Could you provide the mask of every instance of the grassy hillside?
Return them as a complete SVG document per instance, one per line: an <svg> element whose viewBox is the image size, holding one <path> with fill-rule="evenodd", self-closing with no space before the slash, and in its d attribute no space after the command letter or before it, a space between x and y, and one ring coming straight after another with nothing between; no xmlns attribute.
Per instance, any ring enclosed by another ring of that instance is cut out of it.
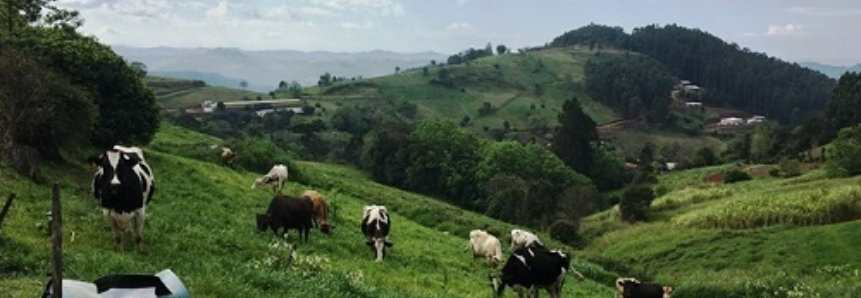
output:
<svg viewBox="0 0 861 298"><path fill-rule="evenodd" d="M316 230L312 232L308 243L297 244L297 259L288 265L286 243L296 243L296 232L283 240L269 232L260 234L255 231L254 214L263 212L272 194L267 189L249 190L250 183L260 174L221 167L214 163L183 157L183 154L204 152L210 145L221 143L218 139L164 125L151 146L145 148L146 159L153 169L157 188L154 199L147 209L144 253L114 253L112 233L90 193L89 181L92 170L88 166L72 164L47 170L48 181L58 181L62 189L65 277L89 281L109 273L151 273L170 268L178 274L194 297L488 297L489 291L485 266L464 252L467 229L485 227L502 234L512 226L423 197L370 182L359 172L335 166L307 163L300 166L303 175L328 198L332 206L333 235L327 236ZM33 297L42 291L50 254L45 212L50 209L50 190L47 184L35 184L21 177L4 165L0 170L0 194L17 193L19 197L0 231L0 297ZM395 245L382 263L374 262L358 228L363 204L388 204L393 224L391 240ZM606 297L611 295L610 281L614 275L583 261L575 260L574 266L590 278L580 284L571 276L565 288L566 297ZM295 194L310 186L289 182L284 192Z"/></svg>
<svg viewBox="0 0 861 298"><path fill-rule="evenodd" d="M588 113L600 124L617 119L614 113L585 94L582 84L583 68L586 62L596 52L577 48L551 49L520 54L509 54L486 57L465 64L446 66L429 66L426 74L419 68L379 78L339 82L324 88L311 87L309 101L328 103L346 103L359 100L390 99L403 100L416 103L425 117L448 119L459 123L467 115L473 120L470 129L479 132L485 127L498 130L507 119L515 129L529 129L529 117L536 117L546 119L554 123L564 101L576 95ZM443 68L451 74L453 85L433 84L431 80L438 79ZM479 108L487 101L493 108L493 112L483 116L479 115ZM604 54L615 54L611 50Z"/></svg>
<svg viewBox="0 0 861 298"><path fill-rule="evenodd" d="M821 170L815 170L799 177L785 179L767 178L727 185L712 185L703 181L705 177L734 166L721 166L675 173L661 177L658 188L667 193L655 200L651 220L645 223L631 224L619 222L616 209L589 217L584 223L585 233L594 237L581 255L618 272L624 272L677 285L676 297L859 297L861 293L861 256L856 252L861 243L857 232L861 225L861 178L826 179Z"/></svg>
<svg viewBox="0 0 861 298"><path fill-rule="evenodd" d="M260 96L268 99L268 95L251 91L220 87L207 86L201 81L148 76L144 80L148 87L153 90L160 104L166 109L183 109L200 107L200 103L208 100L216 102L223 101L238 101L246 98L255 99Z"/></svg>

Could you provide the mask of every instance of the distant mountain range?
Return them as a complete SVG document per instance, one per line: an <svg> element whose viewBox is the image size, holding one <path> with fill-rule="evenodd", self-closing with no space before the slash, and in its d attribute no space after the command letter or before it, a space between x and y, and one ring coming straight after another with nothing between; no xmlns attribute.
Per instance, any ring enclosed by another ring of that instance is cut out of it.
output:
<svg viewBox="0 0 861 298"><path fill-rule="evenodd" d="M861 72L861 63L855 65L850 67L842 66L836 66L830 65L814 62L804 62L799 64L807 68L818 71L832 78L837 79L846 72Z"/></svg>
<svg viewBox="0 0 861 298"><path fill-rule="evenodd" d="M278 50L254 51L231 48L175 48L167 47L143 48L124 46L111 46L115 52L129 61L138 61L147 65L148 71L152 74L162 76L202 80L211 85L238 88L241 81L247 81L249 90L266 92L276 89L281 81L290 82L295 80L304 86L316 85L320 75L328 72L333 76L350 78L359 76L369 78L394 73L397 66L402 70L429 65L432 59L442 63L449 55L435 52L401 53L380 50L350 53L342 52Z"/></svg>

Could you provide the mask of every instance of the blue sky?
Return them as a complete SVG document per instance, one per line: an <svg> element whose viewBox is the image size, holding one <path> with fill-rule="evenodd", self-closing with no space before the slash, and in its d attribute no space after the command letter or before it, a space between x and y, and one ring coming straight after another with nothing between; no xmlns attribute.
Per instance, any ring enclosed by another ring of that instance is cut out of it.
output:
<svg viewBox="0 0 861 298"><path fill-rule="evenodd" d="M730 42L789 61L814 61L839 65L861 64L861 1L857 0L408 0L86 0L57 0L57 6L81 11L85 21L82 32L110 45L194 47L236 47L249 50L286 49L307 51L320 50L343 52L382 50L405 52L435 51L448 54L472 47L502 44L514 48L541 45L564 32L592 23L623 27L626 31L650 24L675 24L704 30Z"/></svg>

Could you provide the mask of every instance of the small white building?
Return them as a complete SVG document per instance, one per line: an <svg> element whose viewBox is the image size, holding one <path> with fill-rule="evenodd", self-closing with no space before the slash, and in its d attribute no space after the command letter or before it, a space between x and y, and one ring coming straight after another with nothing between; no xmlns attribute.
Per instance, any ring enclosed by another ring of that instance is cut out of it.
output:
<svg viewBox="0 0 861 298"><path fill-rule="evenodd" d="M217 106L217 103L209 100L202 102L201 106L203 110L203 112L207 113L211 113L214 112Z"/></svg>
<svg viewBox="0 0 861 298"><path fill-rule="evenodd" d="M728 117L726 118L722 118L718 124L718 125L723 126L735 126L740 125L745 123L744 119L736 117Z"/></svg>
<svg viewBox="0 0 861 298"><path fill-rule="evenodd" d="M686 91L697 92L700 90L700 87L696 85L690 84L692 85L685 85L684 88Z"/></svg>
<svg viewBox="0 0 861 298"><path fill-rule="evenodd" d="M690 108L695 108L702 107L702 102L685 102L685 107Z"/></svg>
<svg viewBox="0 0 861 298"><path fill-rule="evenodd" d="M262 117L270 113L281 111L291 111L296 114L302 114L303 112L303 108L301 107L294 107L292 108L287 108L269 109L259 110L255 112L257 116Z"/></svg>
<svg viewBox="0 0 861 298"><path fill-rule="evenodd" d="M758 116L754 116L746 120L747 125L748 124L759 123L765 121L766 118L763 116L756 115Z"/></svg>

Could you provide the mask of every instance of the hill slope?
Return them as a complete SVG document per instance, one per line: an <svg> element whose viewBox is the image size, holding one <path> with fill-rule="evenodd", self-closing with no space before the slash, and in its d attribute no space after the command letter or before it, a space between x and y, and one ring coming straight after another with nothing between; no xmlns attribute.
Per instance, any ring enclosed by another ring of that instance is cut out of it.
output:
<svg viewBox="0 0 861 298"><path fill-rule="evenodd" d="M263 212L271 196L269 190L250 190L248 184L260 174L228 169L209 162L182 157L176 153L205 152L210 144L220 144L220 140L164 125L153 144L145 149L146 158L154 170L157 190L148 211L145 233L145 252L114 253L112 234L89 190L90 168L82 165L70 165L50 170L46 175L60 182L63 200L65 277L89 281L111 272L152 273L170 267L182 279L194 297L485 297L489 295L485 265L472 259L464 250L467 230L482 226L502 234L512 226L423 197L370 182L358 172L338 167L309 163L301 165L301 170L332 203L333 236L325 236L316 230L311 233L309 242L297 244L297 260L287 265L285 241L269 233L259 234L254 231L254 214ZM5 165L0 170L0 194L15 192L19 197L0 231L0 297L33 297L42 291L49 258L49 240L44 231L45 213L51 207L49 185L39 185L23 179ZM392 213L393 231L390 239L395 245L383 263L374 263L358 228L362 206L366 204L387 204ZM575 261L574 266L589 277L602 281L569 282L565 289L566 296L605 297L611 295L609 286L612 275L589 263ZM290 181L284 192L295 194L308 187ZM286 242L296 243L296 234L292 231ZM212 151L213 162L217 153Z"/></svg>

